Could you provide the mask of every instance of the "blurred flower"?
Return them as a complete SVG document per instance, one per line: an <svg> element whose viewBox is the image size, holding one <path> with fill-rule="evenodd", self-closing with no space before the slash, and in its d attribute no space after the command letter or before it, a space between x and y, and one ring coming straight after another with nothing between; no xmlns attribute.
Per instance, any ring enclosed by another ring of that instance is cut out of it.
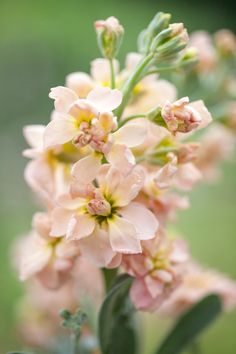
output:
<svg viewBox="0 0 236 354"><path fill-rule="evenodd" d="M236 306L236 282L221 274L214 270L201 268L201 266L195 263L190 263L187 268L187 271L180 286L174 291L166 302L164 302L160 309L160 313L165 315L178 317L195 303L199 301L204 297L212 293L219 295L222 301L223 306L225 310L229 310Z"/></svg>
<svg viewBox="0 0 236 354"><path fill-rule="evenodd" d="M199 72L204 74L206 72L210 71L216 66L217 60L217 54L213 44L212 38L211 37L207 32L203 31L196 31L191 34L190 39L190 45L198 50L198 55L199 61L196 67Z"/></svg>
<svg viewBox="0 0 236 354"><path fill-rule="evenodd" d="M233 32L229 30L225 29L220 29L222 30L217 31L214 36L215 41L217 49L224 55L231 55L235 53L236 49L236 38Z"/></svg>
<svg viewBox="0 0 236 354"><path fill-rule="evenodd" d="M188 260L188 254L185 242L182 240L169 240L166 236L158 234L154 240L142 242L143 252L139 255L129 255L123 257L123 265L126 272L135 277L130 292L131 299L135 307L140 310L149 311L157 310L160 306L170 295L178 285L179 285L183 275L183 264Z"/></svg>

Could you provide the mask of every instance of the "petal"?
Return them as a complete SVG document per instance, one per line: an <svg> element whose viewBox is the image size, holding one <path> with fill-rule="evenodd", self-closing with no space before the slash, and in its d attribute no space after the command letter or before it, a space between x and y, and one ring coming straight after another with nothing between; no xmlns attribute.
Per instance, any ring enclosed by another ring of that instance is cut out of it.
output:
<svg viewBox="0 0 236 354"><path fill-rule="evenodd" d="M117 131L113 134L117 143L126 145L128 147L134 147L139 145L143 143L146 138L147 134L147 124L129 123L127 123Z"/></svg>
<svg viewBox="0 0 236 354"><path fill-rule="evenodd" d="M78 240L84 237L91 235L95 227L95 219L89 215L87 214L78 214L70 220L67 231L67 236L66 234L67 239L72 240Z"/></svg>
<svg viewBox="0 0 236 354"><path fill-rule="evenodd" d="M104 112L111 111L118 107L120 104L122 100L122 92L116 89L112 90L110 88L106 87L100 87L98 86L95 88L88 94L87 99L91 101L96 107L100 112Z"/></svg>
<svg viewBox="0 0 236 354"><path fill-rule="evenodd" d="M78 181L78 183L88 183L94 180L96 177L98 173L99 169L101 165L101 160L102 156L99 154L93 153L81 159L76 163L73 165L72 170L71 172L73 177L75 177L76 181Z"/></svg>
<svg viewBox="0 0 236 354"><path fill-rule="evenodd" d="M143 168L140 166L135 166L131 172L123 178L121 182L112 193L112 195L115 201L116 206L122 207L130 203L130 201L134 199L138 194L143 185L145 175L144 172Z"/></svg>
<svg viewBox="0 0 236 354"><path fill-rule="evenodd" d="M195 101L189 104L189 106L195 110L199 114L201 118L201 122L198 128L199 129L204 128L209 124L212 122L212 117L210 113L206 107L203 101L201 100L197 100L199 101Z"/></svg>
<svg viewBox="0 0 236 354"><path fill-rule="evenodd" d="M51 88L51 90L49 94L49 97L55 100L54 104L57 111L63 113L67 113L70 106L74 101L78 99L78 97L75 92L70 89L66 87L60 86L56 86L58 87Z"/></svg>
<svg viewBox="0 0 236 354"><path fill-rule="evenodd" d="M137 232L134 226L126 220L124 218L116 217L111 220L108 220L110 240L112 249L117 252L122 253L128 253L132 254L141 253L142 249L139 241L137 237Z"/></svg>
<svg viewBox="0 0 236 354"><path fill-rule="evenodd" d="M67 210L63 208L59 207L53 210L51 214L52 225L50 235L56 237L58 237L66 235L68 227L68 225L73 215L73 213L71 210Z"/></svg>
<svg viewBox="0 0 236 354"><path fill-rule="evenodd" d="M107 231L103 230L99 227L96 227L92 235L91 236L80 240L79 244L80 246L81 254L83 255L98 267L106 267L112 260L116 254L112 249L110 244L109 235Z"/></svg>
<svg viewBox="0 0 236 354"><path fill-rule="evenodd" d="M88 93L91 91L94 86L94 82L93 81L89 75L83 72L75 72L68 75L67 74L66 81L66 86L70 89L74 91L79 96L77 97L83 98L87 97Z"/></svg>
<svg viewBox="0 0 236 354"><path fill-rule="evenodd" d="M69 116L65 116L65 118L60 118L52 120L47 126L45 130L44 137L44 147L47 148L63 144L71 140L76 136L77 130L74 119L69 118Z"/></svg>
<svg viewBox="0 0 236 354"><path fill-rule="evenodd" d="M152 239L154 237L159 225L158 221L152 212L146 208L146 207L141 204L135 202L131 202L128 206L123 208L120 210L120 214L126 219L134 225L137 230L139 238L139 239L144 240Z"/></svg>
<svg viewBox="0 0 236 354"><path fill-rule="evenodd" d="M78 198L73 198L69 195L71 194L66 194L59 196L59 198L57 199L57 203L61 206L66 209L73 210L77 209L83 206L84 206L85 202L84 198L76 197Z"/></svg>
<svg viewBox="0 0 236 354"><path fill-rule="evenodd" d="M80 250L79 247L78 242L74 241L67 242L63 237L63 241L58 244L55 249L55 253L57 257L62 258L72 258L78 255Z"/></svg>
<svg viewBox="0 0 236 354"><path fill-rule="evenodd" d="M104 84L110 83L110 65L108 60L103 58L97 58L91 62L91 74L92 76L95 80ZM115 59L113 59L113 63L115 74L117 74L119 70L119 62Z"/></svg>
<svg viewBox="0 0 236 354"><path fill-rule="evenodd" d="M108 162L114 166L120 171L124 174L128 173L134 165L135 164L135 160L134 156L129 148L128 149L125 145L115 144L114 144L111 149L106 155Z"/></svg>
<svg viewBox="0 0 236 354"><path fill-rule="evenodd" d="M42 125L28 125L23 128L23 134L25 139L29 146L39 150L43 149L43 136L46 126Z"/></svg>
<svg viewBox="0 0 236 354"><path fill-rule="evenodd" d="M140 310L153 311L156 307L156 303L155 299L153 299L147 288L146 284L144 282L143 278L136 278L133 283L131 287L130 294L131 299L136 308Z"/></svg>
<svg viewBox="0 0 236 354"><path fill-rule="evenodd" d="M41 244L39 242L39 244L33 239L34 240L30 240L28 245L25 246L30 247L26 250L29 251L23 255L20 266L20 279L23 281L34 275L38 273L46 266L50 259L51 255L51 248L46 245L45 243Z"/></svg>
<svg viewBox="0 0 236 354"><path fill-rule="evenodd" d="M154 298L159 295L163 292L163 283L162 283L153 277L148 275L148 276L145 277L144 280L148 290L152 297Z"/></svg>

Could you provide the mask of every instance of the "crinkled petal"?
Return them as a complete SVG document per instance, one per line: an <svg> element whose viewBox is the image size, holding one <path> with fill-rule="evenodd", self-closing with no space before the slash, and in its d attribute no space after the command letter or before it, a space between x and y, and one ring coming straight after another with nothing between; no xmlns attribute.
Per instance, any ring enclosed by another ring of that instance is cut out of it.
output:
<svg viewBox="0 0 236 354"><path fill-rule="evenodd" d="M149 275L148 274L145 278L144 276L144 280L148 290L152 297L153 298L154 298L159 295L163 292L163 283L162 283L153 277Z"/></svg>
<svg viewBox="0 0 236 354"><path fill-rule="evenodd" d="M201 100L197 100L199 101L195 101L189 104L189 106L195 110L199 115L201 118L201 122L198 128L198 129L203 128L204 128L209 124L212 122L212 117L210 113L206 107L203 101Z"/></svg>
<svg viewBox="0 0 236 354"><path fill-rule="evenodd" d="M95 219L89 215L87 214L77 214L77 215L70 219L70 221L68 227L66 236L68 240L78 240L88 236L91 235L94 230L95 226Z"/></svg>
<svg viewBox="0 0 236 354"><path fill-rule="evenodd" d="M122 92L117 89L111 90L110 88L97 86L88 94L87 99L93 103L100 112L106 112L111 111L118 107L121 103L122 99Z"/></svg>
<svg viewBox="0 0 236 354"><path fill-rule="evenodd" d="M140 203L133 202L128 205L128 206L123 208L120 210L120 214L126 219L134 225L137 230L138 234L140 240L146 240L151 239L154 237L159 225L158 221L156 218L153 213Z"/></svg>
<svg viewBox="0 0 236 354"><path fill-rule="evenodd" d="M114 144L111 149L106 155L106 157L109 163L114 166L124 174L127 174L135 164L135 159L133 154L130 149L123 145L118 144Z"/></svg>
<svg viewBox="0 0 236 354"><path fill-rule="evenodd" d="M64 209L65 208L58 207L54 209L53 210L51 214L52 225L51 228L50 235L56 237L65 236L67 232L69 222L73 215L73 211Z"/></svg>
<svg viewBox="0 0 236 354"><path fill-rule="evenodd" d="M78 130L77 130L74 119L73 119L68 116L63 117L65 118L60 118L52 120L47 126L45 130L44 137L44 147L47 148L63 144L73 139L76 135Z"/></svg>
<svg viewBox="0 0 236 354"><path fill-rule="evenodd" d="M87 97L88 93L91 91L94 86L94 83L92 79L87 73L81 72L75 72L68 75L67 74L66 81L66 86L70 89L74 91L75 91L78 96L78 97L83 98Z"/></svg>
<svg viewBox="0 0 236 354"><path fill-rule="evenodd" d="M139 253L142 251L140 243L137 236L137 232L134 226L129 222L123 218L117 216L111 220L108 220L109 229L109 233L111 245L113 250L120 253L127 253L134 254Z"/></svg>
<svg viewBox="0 0 236 354"><path fill-rule="evenodd" d="M137 309L142 310L150 311L154 310L157 306L155 299L151 296L143 279L144 278L136 278L133 283L131 287L130 294L131 299L134 305Z"/></svg>
<svg viewBox="0 0 236 354"><path fill-rule="evenodd" d="M63 113L67 113L70 106L74 101L78 99L78 97L74 91L66 87L60 86L56 86L58 87L51 88L51 90L49 94L49 97L55 100L54 104L57 111Z"/></svg>

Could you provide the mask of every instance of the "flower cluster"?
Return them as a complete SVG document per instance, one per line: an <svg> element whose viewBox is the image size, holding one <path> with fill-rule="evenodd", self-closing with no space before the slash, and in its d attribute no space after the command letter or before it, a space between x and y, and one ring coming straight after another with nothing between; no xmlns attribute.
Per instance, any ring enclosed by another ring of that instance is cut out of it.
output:
<svg viewBox="0 0 236 354"><path fill-rule="evenodd" d="M15 253L21 280L38 279L44 287L68 294L68 289L81 288L89 277L93 279L102 276L98 268L118 268L134 277L130 292L131 300L137 309L153 311L166 306L175 313L177 304L194 302L204 294L216 289L223 297L227 297L227 284L221 291L213 274L208 276L190 265L187 243L180 238L169 237L168 224L175 217L176 211L189 208L189 201L185 194L207 175L212 174L219 159L228 157L235 139L231 130L213 125L203 134L204 129L212 122L212 117L202 100L179 97L176 87L159 75L165 66L168 70L189 67L196 61L196 52L188 47L188 36L183 24L170 24L169 14L159 13L140 35L138 53L128 53L124 69L120 71L117 56L124 31L118 20L112 17L95 23L99 46L104 58L95 59L91 64L91 73L76 72L66 76L65 85L52 88L49 95L55 104L48 125L29 125L24 128L24 135L30 147L22 154L31 159L25 170L25 178L46 211L34 214L31 233L17 242ZM216 63L215 53L208 37L196 34L191 37L191 45L204 47L196 70L210 70ZM215 36L217 47L224 57L232 56L235 51L235 40L226 30ZM93 280L93 289L84 287L88 293L97 290ZM201 283L203 289L197 294L194 289ZM233 295L235 301L235 284Z"/></svg>

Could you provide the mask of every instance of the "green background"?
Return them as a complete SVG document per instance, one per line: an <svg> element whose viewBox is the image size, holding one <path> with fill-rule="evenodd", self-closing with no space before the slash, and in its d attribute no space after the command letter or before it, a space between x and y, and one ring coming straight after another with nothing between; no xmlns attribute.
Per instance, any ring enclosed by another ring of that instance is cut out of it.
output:
<svg viewBox="0 0 236 354"><path fill-rule="evenodd" d="M126 30L125 37L120 57L123 61L125 53L136 49L136 38L139 32L149 21L158 10L172 12L174 22L184 22L190 32L197 29L207 29L212 32L223 27L230 28L236 32L236 27L233 2L227 1L145 1L101 0L97 1L25 0L0 0L0 9L0 159L1 163L0 172L0 219L1 225L0 234L0 353L19 348L21 344L14 327L16 303L23 291L10 265L10 246L15 238L29 230L32 214L38 207L23 180L23 172L26 161L21 156L21 152L25 145L22 135L22 125L36 123L47 123L53 103L48 99L49 88L58 85L62 85L66 74L79 70L88 70L90 61L99 54L93 29L93 21L113 15L119 18ZM180 214L178 225L180 232L189 240L193 255L205 264L216 268L236 278L235 256L236 242L236 189L235 185L236 175L235 163L223 164L224 176L218 184L209 186L198 186L191 195L192 208ZM212 354L236 354L236 310L234 313L226 314L204 334L202 341L203 353ZM145 337L148 354L155 344L158 336L165 332L165 324L156 321L156 316L152 316L152 328L146 332Z"/></svg>

